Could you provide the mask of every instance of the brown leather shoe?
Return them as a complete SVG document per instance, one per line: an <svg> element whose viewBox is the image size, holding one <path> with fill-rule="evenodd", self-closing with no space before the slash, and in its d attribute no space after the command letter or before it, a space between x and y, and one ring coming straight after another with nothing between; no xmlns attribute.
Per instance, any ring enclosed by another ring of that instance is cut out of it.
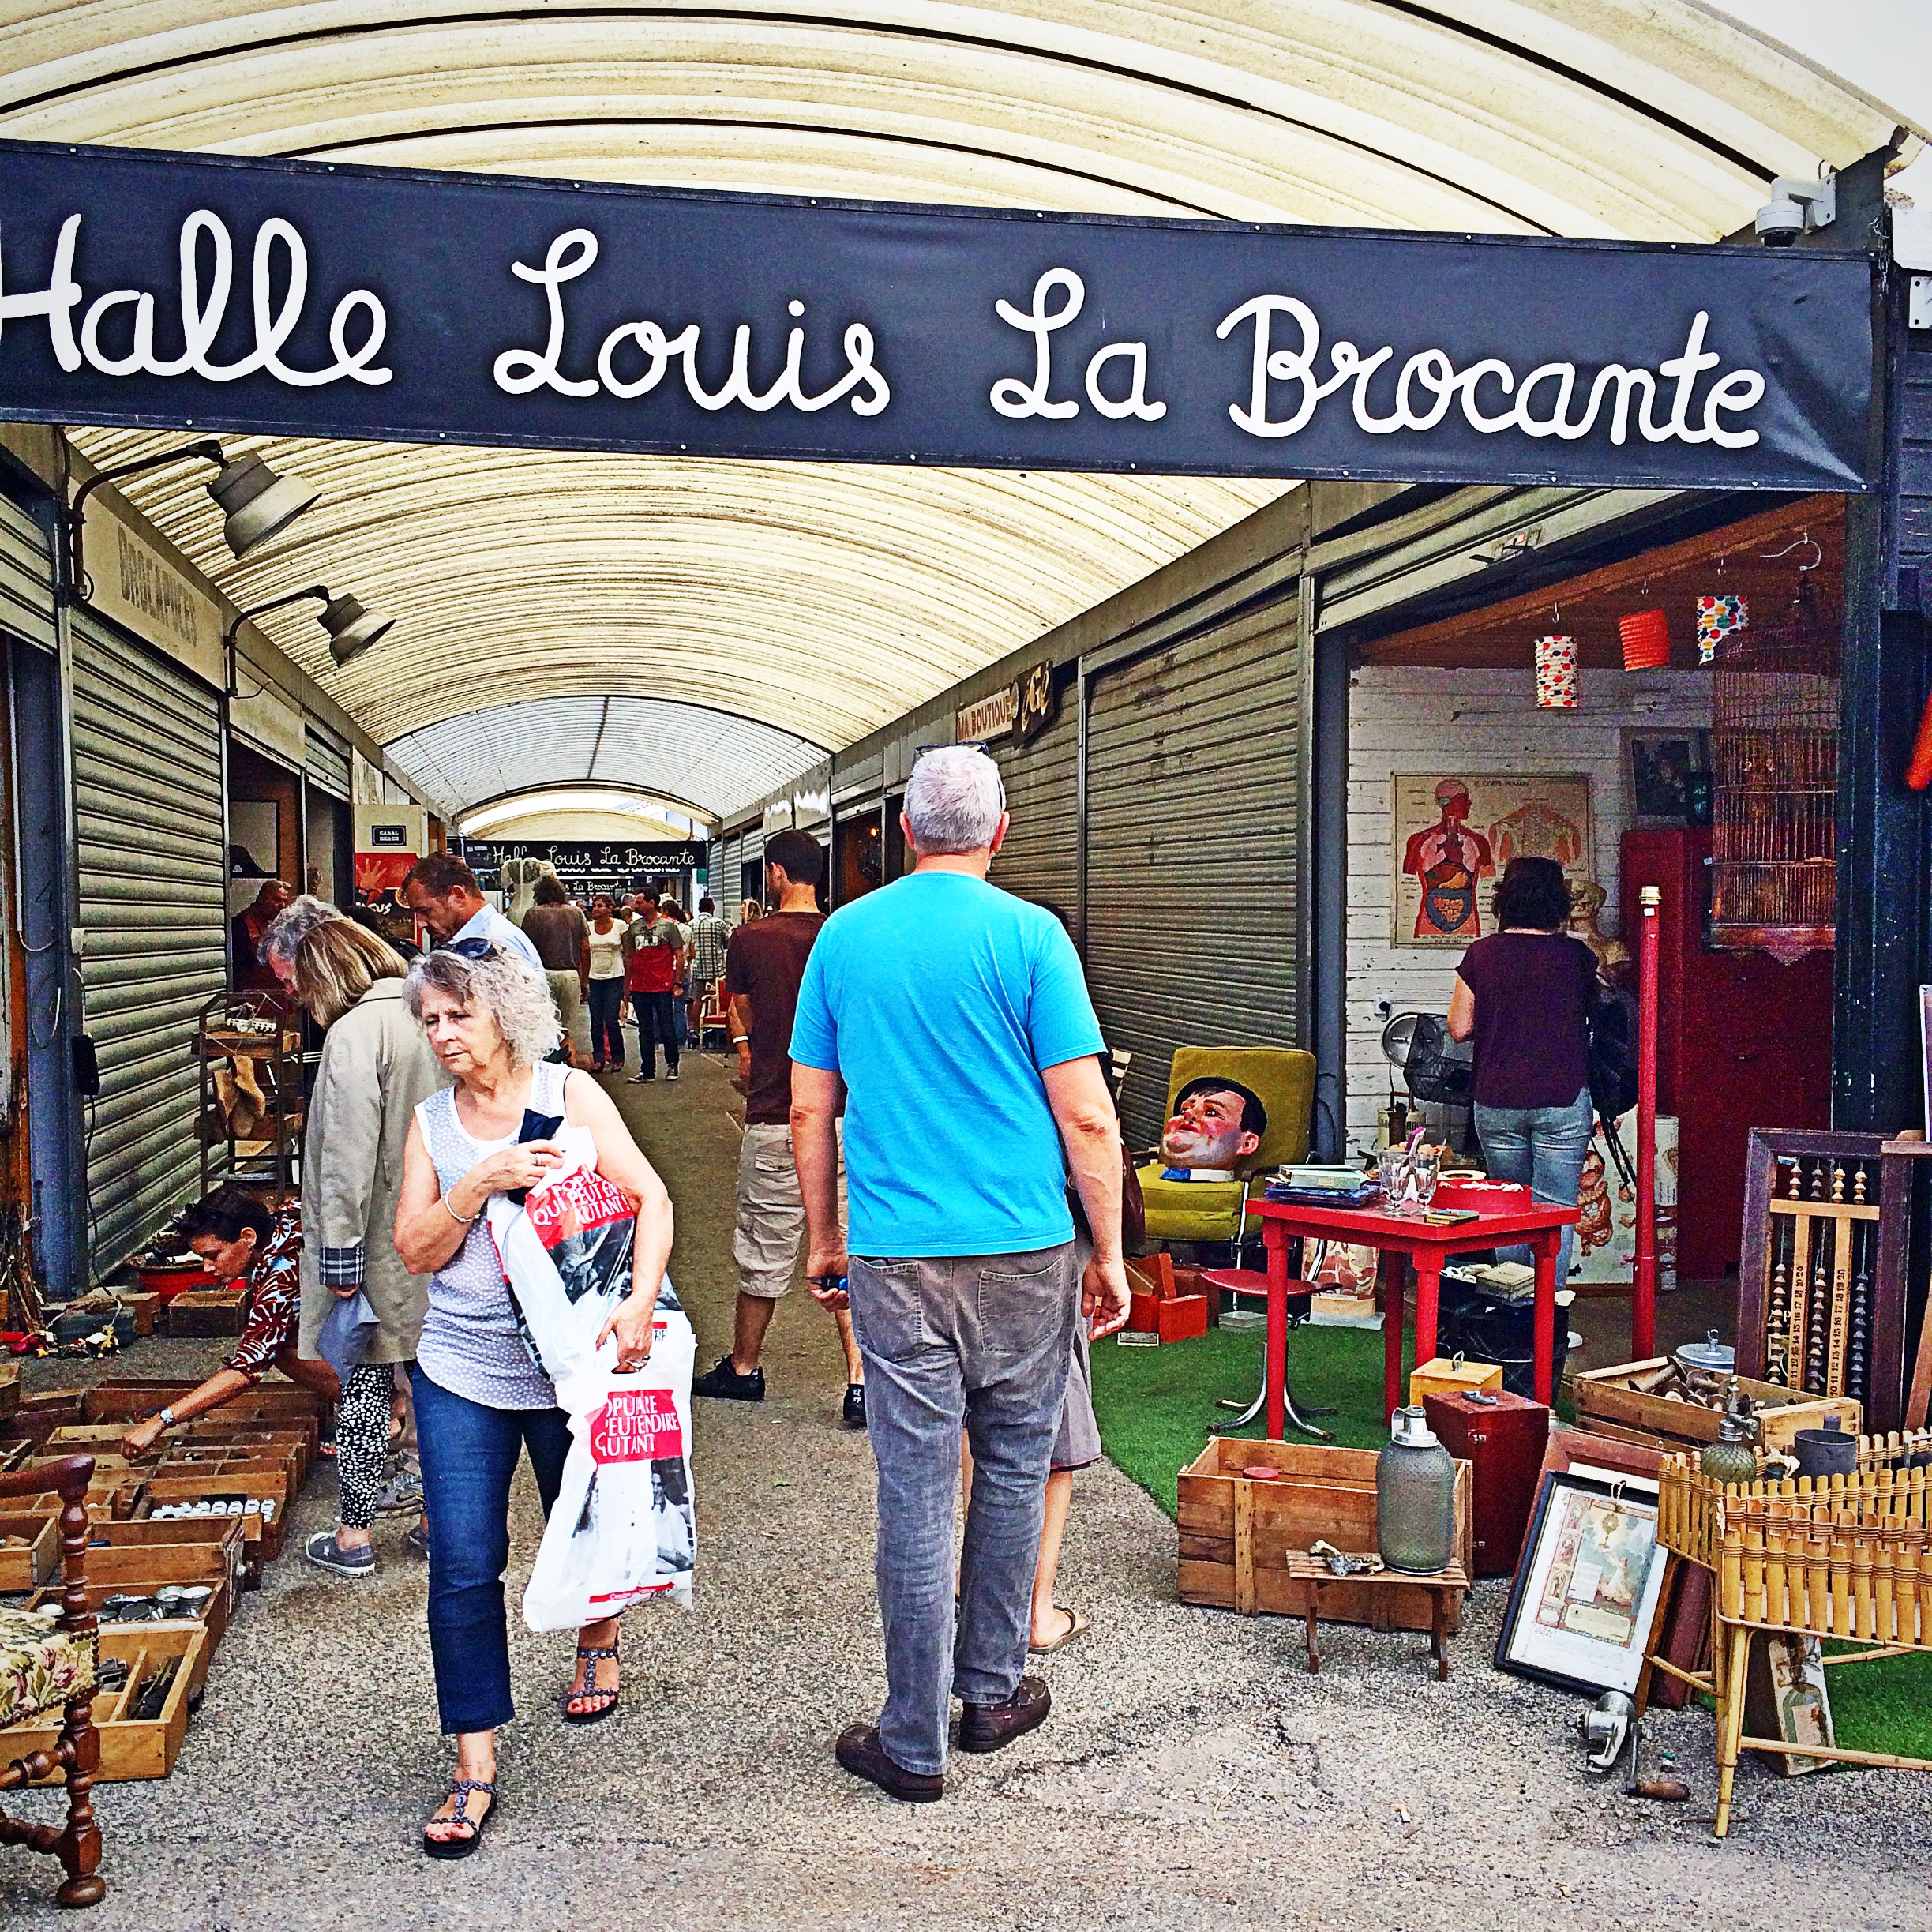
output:
<svg viewBox="0 0 1932 1932"><path fill-rule="evenodd" d="M943 1797L944 1776L910 1773L899 1766L884 1752L876 1724L860 1724L850 1727L836 1741L835 1754L840 1765L853 1775L874 1784L895 1799L906 1803L933 1802Z"/></svg>
<svg viewBox="0 0 1932 1932"><path fill-rule="evenodd" d="M958 1741L961 1750L982 1754L995 1751L1040 1725L1049 1713L1052 1702L1048 1685L1038 1676L1023 1675L1013 1696L1005 1702L989 1705L963 1705Z"/></svg>

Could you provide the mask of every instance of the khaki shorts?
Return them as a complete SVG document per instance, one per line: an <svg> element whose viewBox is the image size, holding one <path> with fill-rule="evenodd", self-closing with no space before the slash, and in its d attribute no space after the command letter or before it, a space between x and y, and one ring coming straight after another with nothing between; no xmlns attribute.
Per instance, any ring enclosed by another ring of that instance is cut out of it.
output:
<svg viewBox="0 0 1932 1932"><path fill-rule="evenodd" d="M806 1217L793 1157L790 1127L786 1124L752 1124L746 1127L741 1151L737 1191L737 1220L733 1247L741 1292L756 1298L777 1300L789 1292L806 1243ZM846 1219L846 1179L842 1153L838 1173L840 1225Z"/></svg>

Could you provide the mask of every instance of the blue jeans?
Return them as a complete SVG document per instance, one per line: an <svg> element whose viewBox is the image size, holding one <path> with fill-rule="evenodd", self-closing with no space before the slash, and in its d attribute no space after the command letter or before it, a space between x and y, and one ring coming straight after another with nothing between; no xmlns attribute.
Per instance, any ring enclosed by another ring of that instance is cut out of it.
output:
<svg viewBox="0 0 1932 1932"><path fill-rule="evenodd" d="M592 1060L620 1067L625 1063L625 1048L619 1014L624 995L624 982L620 976L590 981L589 1001Z"/></svg>
<svg viewBox="0 0 1932 1932"><path fill-rule="evenodd" d="M1529 1109L1502 1109L1478 1105L1474 1107L1474 1122L1491 1177L1501 1180L1529 1184L1535 1201L1570 1206L1577 1205L1581 1175L1592 1131L1593 1112L1587 1087L1566 1105ZM1574 1244L1574 1229L1564 1229L1556 1277L1559 1288L1567 1284ZM1499 1258L1530 1262L1532 1251L1525 1246L1499 1250Z"/></svg>
<svg viewBox="0 0 1932 1932"><path fill-rule="evenodd" d="M662 1043L667 1068L675 1070L678 1066L680 1047L678 1029L681 1016L675 995L671 992L649 992L632 991L628 996L639 1037L640 1071L647 1077L655 1075L657 1043Z"/></svg>
<svg viewBox="0 0 1932 1932"><path fill-rule="evenodd" d="M509 1556L508 1513L511 1486L521 1449L527 1448L546 1516L557 1498L570 1439L567 1416L561 1409L505 1411L474 1402L435 1383L418 1367L411 1373L429 1532L428 1621L441 1730L447 1735L493 1730L513 1717L503 1581Z"/></svg>
<svg viewBox="0 0 1932 1932"><path fill-rule="evenodd" d="M868 1435L879 1472L876 1578L884 1626L888 1692L878 1728L886 1754L904 1771L931 1776L943 1772L951 1696L976 1705L1004 1702L1015 1694L1024 1668L1049 1461L1062 1411L1080 1294L1074 1243L1016 1255L848 1261L853 1325L865 1362ZM956 1629L952 1586L955 1510L962 1424L973 1450L974 1481L965 1529Z"/></svg>

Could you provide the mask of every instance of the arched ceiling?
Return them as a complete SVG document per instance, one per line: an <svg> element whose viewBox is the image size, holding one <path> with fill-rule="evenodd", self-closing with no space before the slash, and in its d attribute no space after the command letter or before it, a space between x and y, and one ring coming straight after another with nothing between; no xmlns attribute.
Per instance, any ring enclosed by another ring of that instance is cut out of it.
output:
<svg viewBox="0 0 1932 1932"><path fill-rule="evenodd" d="M655 796L711 817L723 818L810 768L823 756L823 747L751 719L686 703L628 696L576 695L504 705L444 719L397 739L388 748L397 765L417 781L428 798L452 811L555 784L587 782L648 790Z"/></svg>
<svg viewBox="0 0 1932 1932"><path fill-rule="evenodd" d="M806 13L745 3L547 5L530 0L11 0L0 45L0 134L31 138L886 199L1496 232L1711 240L1746 223L1773 174L1809 176L1886 145L1901 117L1693 0L1206 0L1193 6L1079 0L827 0ZM262 559L229 563L197 475L164 472L129 486L141 506L243 602L322 580L398 618L377 650L338 672L299 610L267 621L276 640L385 741L445 726L439 756L474 734L479 770L493 754L488 715L512 701L624 696L717 709L824 745L839 746L1196 544L1280 493L1278 486L1231 481L959 472L241 440L318 484L325 500ZM98 461L152 445L120 431L82 436ZM644 747L635 782L673 792Z"/></svg>

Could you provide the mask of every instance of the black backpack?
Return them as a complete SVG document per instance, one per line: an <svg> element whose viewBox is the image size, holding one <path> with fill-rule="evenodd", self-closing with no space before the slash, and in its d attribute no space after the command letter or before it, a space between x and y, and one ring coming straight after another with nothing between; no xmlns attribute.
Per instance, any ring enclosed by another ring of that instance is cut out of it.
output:
<svg viewBox="0 0 1932 1932"><path fill-rule="evenodd" d="M1636 1004L1631 995L1600 977L1595 981L1595 996L1589 1026L1588 1086L1593 1110L1600 1124L1610 1160L1626 1185L1634 1184L1635 1175L1616 1132L1616 1124L1636 1103L1638 1088L1638 1018Z"/></svg>

